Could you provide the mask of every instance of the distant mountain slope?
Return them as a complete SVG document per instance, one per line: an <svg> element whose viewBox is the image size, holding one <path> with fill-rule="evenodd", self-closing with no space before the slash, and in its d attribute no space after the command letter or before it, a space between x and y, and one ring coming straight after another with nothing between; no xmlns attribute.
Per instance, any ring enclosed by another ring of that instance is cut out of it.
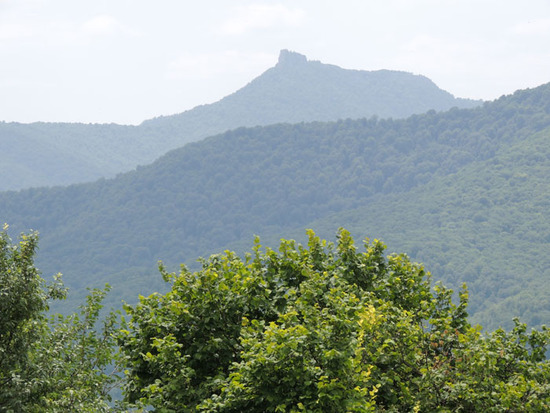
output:
<svg viewBox="0 0 550 413"><path fill-rule="evenodd" d="M376 236L432 266L435 279L442 279L454 286L465 280L471 282L476 294L474 309L483 317L494 313L503 300L516 303L526 293L522 285L539 287L535 300L524 300L510 311L527 316L533 324L541 321L533 316L550 310L550 305L541 298L549 291L544 282L550 274L545 259L535 259L549 243L550 215L548 205L550 158L547 151L550 128L550 84L531 90L521 91L474 109L416 115L404 120L367 119L238 129L175 149L152 164L113 179L62 188L45 188L0 194L0 216L16 232L33 228L42 234L38 263L46 275L61 270L69 286L78 292L106 281L115 285L114 300L147 293L156 288L155 260L162 259L172 266L182 261L192 265L195 258L228 248L248 249L255 233L274 246L278 237L302 233L307 226L331 233L342 224L359 237ZM497 314L492 321L493 325L504 320Z"/></svg>
<svg viewBox="0 0 550 413"><path fill-rule="evenodd" d="M147 125L156 125L164 127L176 125L204 127L203 123L211 123L210 134L242 126L253 126L280 123L292 123L316 121L329 121L341 119L370 117L374 115L385 118L402 118L432 110L443 111L454 107L465 108L477 106L481 102L471 100L454 98L451 94L440 89L431 81L425 77L405 72L384 70L374 71L347 70L336 66L307 60L305 56L284 49L280 54L278 64L270 69L238 91L213 104L202 106L178 115L157 118L143 123Z"/></svg>
<svg viewBox="0 0 550 413"><path fill-rule="evenodd" d="M78 124L74 123L34 123L30 124L8 123L0 123L0 146L2 154L0 165L0 190L13 190L31 187L59 185L68 185L72 183L94 180L103 176L112 176L123 170L129 170L135 166L135 159L144 158L151 149L151 145L138 136L136 127L131 126Z"/></svg>
<svg viewBox="0 0 550 413"><path fill-rule="evenodd" d="M427 78L403 72L385 71L368 72L342 69L331 65L307 61L306 56L282 50L278 64L238 91L213 104L200 106L181 114L153 119L138 126L34 123L30 124L0 123L0 148L2 153L0 191L40 186L65 185L78 182L92 181L101 177L111 177L117 174L151 162L168 151L203 138L242 126L264 125L281 122L323 121L374 116L400 118L432 109L440 111L454 107L473 107L481 102L455 98L450 94L440 89Z"/></svg>

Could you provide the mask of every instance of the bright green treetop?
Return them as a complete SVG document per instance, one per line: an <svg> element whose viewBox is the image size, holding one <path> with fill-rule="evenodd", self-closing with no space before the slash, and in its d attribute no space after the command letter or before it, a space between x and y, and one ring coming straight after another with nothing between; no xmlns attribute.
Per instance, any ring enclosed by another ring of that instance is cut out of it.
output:
<svg viewBox="0 0 550 413"><path fill-rule="evenodd" d="M458 306L451 301L452 291L437 285L432 287L423 266L410 262L406 255L384 255L385 246L379 241L365 241L364 250L359 252L348 232L341 230L336 245L321 240L310 230L307 248L285 240L277 251L262 252L259 243L242 259L230 252L203 260L202 270L192 273L183 268L179 276L160 269L172 288L168 293L141 297L138 305L126 307L131 319L119 325L116 312L100 318L101 301L107 291L92 290L79 315L45 318L48 300L65 296L60 280L47 287L32 263L37 241L36 234L23 235L18 245L13 245L4 230L0 237L0 306L0 412L92 412L129 409L131 404L110 405L110 390L124 379L127 401L160 412L362 412L377 411L544 412L550 409L550 364L546 357L550 330L526 332L526 326L516 321L512 331L498 330L487 336L467 322L467 290L460 291Z"/></svg>
<svg viewBox="0 0 550 413"><path fill-rule="evenodd" d="M123 332L122 344L130 360L127 385L129 399L150 404L160 411L257 412L473 411L545 411L550 404L549 365L544 356L550 336L547 330L528 334L520 323L509 333L499 330L487 337L467 322L467 292L462 290L458 306L451 302L452 291L437 285L432 289L428 275L420 264L411 263L405 255L384 256L385 246L377 240L365 243L365 251L358 252L348 232L341 230L336 246L322 241L310 232L307 248L283 240L278 251L261 252L259 243L244 260L229 252L204 260L202 270L192 273L183 268L179 275L161 272L172 285L171 292L141 297L138 305L126 308L132 318L129 330Z"/></svg>

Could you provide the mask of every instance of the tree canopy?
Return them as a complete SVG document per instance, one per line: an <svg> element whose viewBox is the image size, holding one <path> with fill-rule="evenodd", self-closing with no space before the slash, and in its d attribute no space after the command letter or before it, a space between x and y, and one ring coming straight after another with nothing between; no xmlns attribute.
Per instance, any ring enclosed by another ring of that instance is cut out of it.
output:
<svg viewBox="0 0 550 413"><path fill-rule="evenodd" d="M102 300L109 289L91 291L79 314L46 316L49 302L66 294L59 278L46 285L33 263L38 238L35 233L23 234L15 245L3 230L0 234L0 302L2 313L0 335L0 412L90 412L113 411L201 412L399 412L408 411L479 412L545 412L550 408L550 362L546 357L550 334L546 327L528 332L526 325L515 320L511 331L500 329L486 335L467 321L468 292L465 287L458 293L458 303L453 303L453 291L431 283L429 272L403 254L386 254L383 242L366 240L360 249L346 230L339 230L336 243L325 242L308 230L308 243L304 247L292 240L282 240L278 251L262 248L258 238L251 252L241 257L230 251L204 259L200 270L192 272L183 266L177 275L160 266L162 276L171 288L167 293L141 296L137 305L126 305L127 320L119 319L116 311L101 315ZM122 386L123 400L111 401L111 390Z"/></svg>
<svg viewBox="0 0 550 413"><path fill-rule="evenodd" d="M405 254L384 256L385 245L378 241L365 240L364 249L359 252L347 230L340 230L337 244L327 243L310 231L307 247L283 239L278 252L270 249L263 253L258 241L243 259L230 252L203 260L201 270L191 273L184 266L179 274L169 273L161 267L162 276L171 284L170 292L142 297L137 305L125 308L131 318L128 329L121 332L122 347L128 358L127 398L153 406L158 411L256 412L483 411L546 411L550 406L550 365L544 356L550 335L546 328L528 333L525 325L516 321L512 331L498 330L487 336L467 321L467 290L461 289L458 305L452 302L452 291L440 285L431 286L429 275L421 265L411 262Z"/></svg>
<svg viewBox="0 0 550 413"><path fill-rule="evenodd" d="M7 234L7 225L0 234L0 412L98 412L111 410L111 390L119 385L121 379L120 360L116 345L116 333L119 328L117 312L112 312L100 319L101 302L108 290L91 290L79 314L47 316L47 311L52 300L65 298L66 292L59 274L52 283L46 283L35 266L34 260L38 239L37 233L22 234L18 243L14 244Z"/></svg>

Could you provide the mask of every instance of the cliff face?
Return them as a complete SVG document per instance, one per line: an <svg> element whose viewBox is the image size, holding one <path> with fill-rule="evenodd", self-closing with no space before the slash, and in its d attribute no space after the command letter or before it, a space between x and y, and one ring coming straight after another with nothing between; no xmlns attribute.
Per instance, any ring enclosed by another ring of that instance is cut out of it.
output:
<svg viewBox="0 0 550 413"><path fill-rule="evenodd" d="M284 49L280 51L278 62L277 65L280 66L285 66L298 65L307 63L307 59L306 56L289 50Z"/></svg>

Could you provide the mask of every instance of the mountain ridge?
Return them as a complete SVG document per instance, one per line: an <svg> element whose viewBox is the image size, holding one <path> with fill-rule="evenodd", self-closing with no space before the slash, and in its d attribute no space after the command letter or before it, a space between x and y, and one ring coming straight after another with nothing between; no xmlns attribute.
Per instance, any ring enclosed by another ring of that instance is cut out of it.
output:
<svg viewBox="0 0 550 413"><path fill-rule="evenodd" d="M199 108L221 107L225 110L246 97L251 98L247 102L258 102L257 90L267 90L268 94L263 106L255 103L242 107L243 111L234 116L235 123L229 129L241 126L253 126L280 123L293 123L315 121L332 121L340 119L369 117L373 116L403 118L433 109L438 111L447 110L454 106L461 107L475 107L480 101L456 98L451 94L438 88L431 80L423 76L401 71L385 70L372 71L344 69L334 65L308 60L306 56L286 50L281 50L277 64L235 92L214 103L200 106ZM166 120L183 118L195 110L191 110L184 113L147 120L142 124L149 124ZM300 109L306 107L310 110L299 116L293 111L277 113L288 105L301 105ZM255 124L249 117L252 112L256 114L255 119L265 119ZM315 94L325 98L315 102L311 101ZM420 100L419 91L424 88L423 93L430 93ZM411 101L402 98L410 93L415 98ZM267 85L271 86L265 89L256 87ZM391 98L391 103L385 102Z"/></svg>
<svg viewBox="0 0 550 413"><path fill-rule="evenodd" d="M445 110L454 105L471 106L481 102L456 99L425 78L402 72L372 72L343 69L333 65L308 61L306 57L295 52L281 51L278 63L237 91L212 104L202 105L179 114L161 117L145 121L140 125L40 123L25 124L11 123L0 123L0 144L3 150L3 161L0 167L0 175L11 178L0 181L0 190L15 190L30 187L64 185L95 180L104 177L108 178L151 162L168 151L200 139L242 126L252 126L283 122L290 123L376 116L381 117L403 117L431 109Z"/></svg>

